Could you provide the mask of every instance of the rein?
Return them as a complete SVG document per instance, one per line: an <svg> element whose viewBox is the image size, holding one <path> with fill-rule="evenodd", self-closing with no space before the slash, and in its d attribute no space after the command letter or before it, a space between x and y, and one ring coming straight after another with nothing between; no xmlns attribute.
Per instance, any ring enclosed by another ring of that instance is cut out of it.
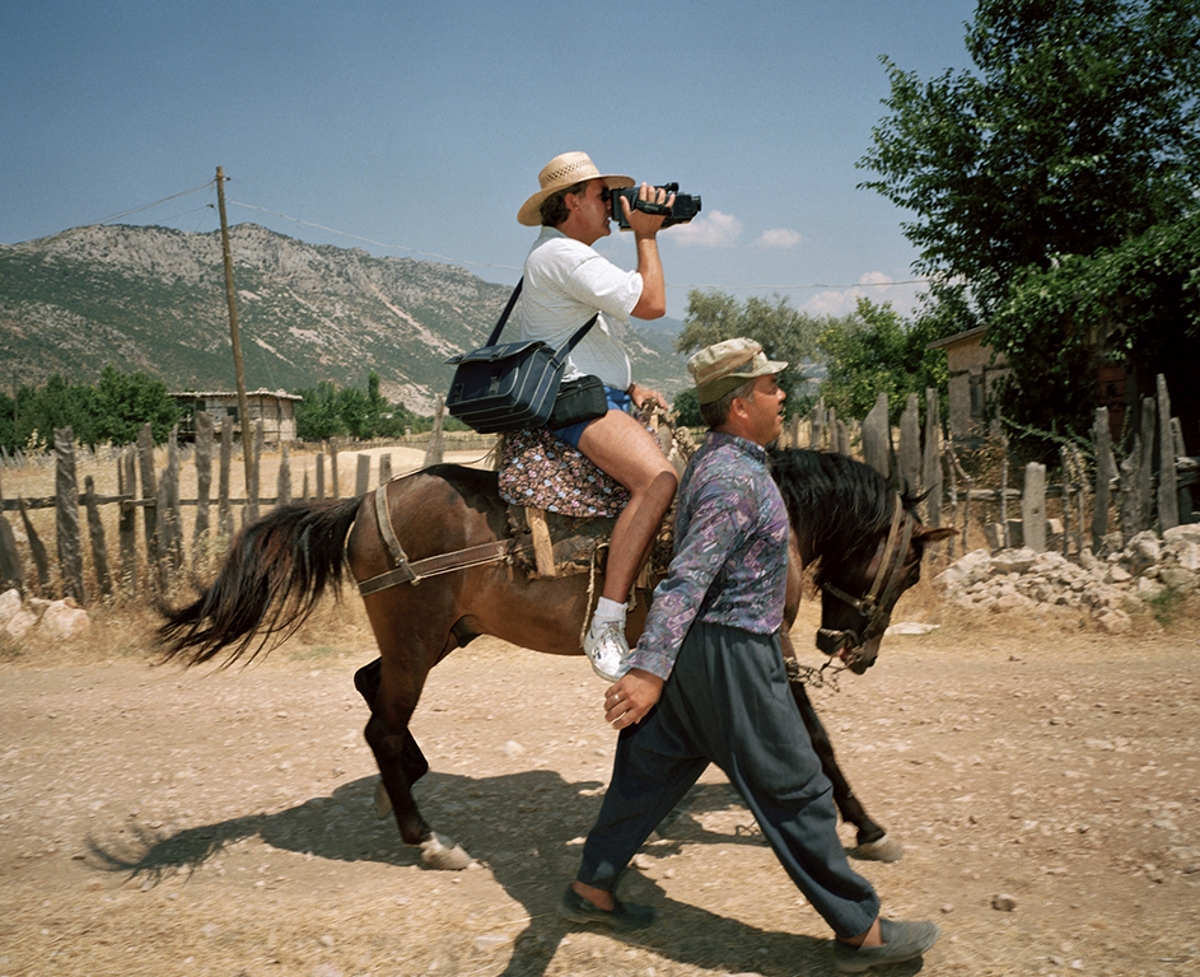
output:
<svg viewBox="0 0 1200 977"><path fill-rule="evenodd" d="M889 530L878 569L867 594L858 599L827 581L822 588L855 609L866 621L861 635L853 630L837 630L822 628L818 630L817 645L826 655L835 655L847 646L854 648L859 647L882 631L888 617L888 609L898 595L904 561L913 533L914 521L903 508L901 498L897 495Z"/></svg>

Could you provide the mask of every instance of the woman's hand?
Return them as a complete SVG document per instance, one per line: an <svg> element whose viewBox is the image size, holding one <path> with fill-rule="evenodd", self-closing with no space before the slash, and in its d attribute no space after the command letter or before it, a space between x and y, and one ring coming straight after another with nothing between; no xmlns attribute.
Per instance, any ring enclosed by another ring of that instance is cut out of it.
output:
<svg viewBox="0 0 1200 977"><path fill-rule="evenodd" d="M643 407L647 401L653 401L664 411L670 409L662 394L655 390L634 383L627 389L635 406L639 408Z"/></svg>

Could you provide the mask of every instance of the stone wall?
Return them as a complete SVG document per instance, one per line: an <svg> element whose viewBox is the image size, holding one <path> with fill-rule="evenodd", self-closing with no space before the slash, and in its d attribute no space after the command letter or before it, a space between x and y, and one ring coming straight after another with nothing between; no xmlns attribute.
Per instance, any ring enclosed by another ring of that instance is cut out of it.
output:
<svg viewBox="0 0 1200 977"><path fill-rule="evenodd" d="M1131 613L1144 609L1145 604L1169 591L1186 596L1200 589L1200 525L1190 523L1167 530L1161 538L1153 532L1141 532L1122 547L1119 535L1107 539L1114 550L1102 559L1085 548L1075 562L1056 552L1038 553L1030 549L1008 549L993 553L983 548L967 554L933 579L948 601L962 607L999 612L1060 607L1085 611L1107 630L1118 634L1132 627Z"/></svg>

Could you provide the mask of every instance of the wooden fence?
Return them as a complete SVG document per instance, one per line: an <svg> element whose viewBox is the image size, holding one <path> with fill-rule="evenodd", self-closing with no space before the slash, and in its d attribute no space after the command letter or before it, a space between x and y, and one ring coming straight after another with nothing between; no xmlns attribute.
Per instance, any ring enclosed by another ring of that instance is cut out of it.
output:
<svg viewBox="0 0 1200 977"><path fill-rule="evenodd" d="M957 546L967 551L972 534L994 549L1023 545L1040 552L1052 546L1069 555L1090 547L1095 554L1118 548L1139 532L1155 528L1160 532L1184 522L1200 521L1195 509L1195 488L1200 482L1200 459L1186 457L1179 419L1171 416L1169 395L1163 376L1157 378L1157 397L1142 400L1139 427L1132 435L1129 455L1117 462L1106 408L1096 409L1090 452L1073 443L1061 446L1057 479L1049 483L1046 465L1026 464L1019 487L1011 486L1007 446L1001 443L998 484L978 487L961 459L965 450L942 438L936 391L927 390L923 437L916 394L909 395L897 430L889 424L888 399L883 393L862 423L845 421L819 403L807 418L793 417L786 436L789 444L856 454L899 487L924 496L922 516L929 525L950 525L960 531L947 548L952 559ZM1050 518L1047 500L1054 500L1055 516ZM981 508L989 517L979 519Z"/></svg>
<svg viewBox="0 0 1200 977"><path fill-rule="evenodd" d="M195 443L182 451L173 435L166 448L166 466L159 471L149 425L140 432L137 445L115 451L117 494L99 495L89 474L81 492L76 475L76 451L70 428L55 432L53 496L5 499L0 482L0 590L13 586L45 596L65 595L83 604L95 598L129 598L166 592L185 574L203 575L222 553L235 530L235 511L243 524L258 517L262 509L298 499L337 497L352 486L339 484L339 444L330 441L316 455L312 481L306 466L298 492L293 482L288 445L282 445L273 494L263 497L259 483L263 448L261 424L247 447L253 458L243 498L230 496L235 448L231 419L225 416L218 431L210 414L197 413ZM1045 465L1026 465L1019 487L1011 486L1007 453L1001 452L998 485L977 487L956 446L943 440L936 391L927 390L923 425L916 395L909 395L898 429L890 427L886 394L861 422L843 420L819 404L807 418L792 417L784 438L789 444L857 454L900 488L925 496L921 515L928 525L951 525L958 531L947 547L949 559L982 541L992 549L1023 545L1039 551L1052 546L1067 554L1110 549L1148 528L1164 529L1196 519L1192 492L1198 480L1198 459L1185 458L1178 419L1172 418L1166 384L1159 376L1157 397L1144 400L1128 456L1116 459L1105 408L1097 410L1090 458L1076 445L1063 445L1057 479L1049 483ZM392 477L391 454L382 453L374 474L368 446L357 442L353 494L359 496ZM440 424L440 409L431 435L392 443L423 448L425 465L441 462L449 441ZM56 560L53 564L29 513L53 507ZM180 498L183 456L188 450L195 465L196 498ZM454 439L453 448L485 452L496 443L493 436ZM101 509L116 506L116 551L110 551L111 518L107 530ZM6 513L17 513L19 532L9 523ZM194 507L194 517L185 522L183 507ZM190 542L183 538L190 520Z"/></svg>
<svg viewBox="0 0 1200 977"><path fill-rule="evenodd" d="M70 596L82 605L98 598L130 598L167 592L185 573L203 573L224 550L235 531L235 513L243 525L259 517L263 509L295 500L360 495L392 477L392 455L378 452L378 464L366 450L389 446L422 448L426 465L440 461L447 446L460 451L485 451L496 443L494 438L446 436L438 424L432 436L388 442L352 443L357 456L352 485L339 483L339 452L347 448L331 440L316 454L312 480L306 466L300 486L294 484L288 444L281 445L274 491L264 495L258 476L262 470L263 444L261 423L256 426L250 445L235 444L231 419L227 415L216 429L212 415L200 411L196 416L195 442L181 449L173 432L166 448L166 465L160 470L149 424L140 431L137 444L104 455L116 467L116 494L99 495L92 475L86 476L81 490L76 472L76 449L70 428L54 431L54 450L43 457L3 458L0 474L21 464L54 464L54 493L46 496L5 498L0 480L0 590L14 586L44 596ZM243 497L231 495L235 456L245 450L253 452ZM42 509L54 509L54 560L37 526L32 514ZM185 454L194 462L196 497L181 499L180 486ZM115 510L115 546L112 550L113 520L102 515ZM14 514L18 527L9 522L8 513Z"/></svg>

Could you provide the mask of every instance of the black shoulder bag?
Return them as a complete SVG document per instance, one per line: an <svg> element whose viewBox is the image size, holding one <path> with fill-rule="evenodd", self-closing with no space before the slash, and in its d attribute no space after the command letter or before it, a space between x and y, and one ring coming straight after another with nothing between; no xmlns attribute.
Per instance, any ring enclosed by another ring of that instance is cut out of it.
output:
<svg viewBox="0 0 1200 977"><path fill-rule="evenodd" d="M447 411L478 432L487 434L546 425L550 420L555 428L603 416L608 408L603 386L597 377L586 377L561 385L568 355L597 320L598 313L571 335L557 350L542 341L532 340L496 345L521 290L523 279L515 288L486 346L447 360L457 367L446 400ZM558 410L560 386L564 386L563 411ZM591 381L584 393L582 381Z"/></svg>

